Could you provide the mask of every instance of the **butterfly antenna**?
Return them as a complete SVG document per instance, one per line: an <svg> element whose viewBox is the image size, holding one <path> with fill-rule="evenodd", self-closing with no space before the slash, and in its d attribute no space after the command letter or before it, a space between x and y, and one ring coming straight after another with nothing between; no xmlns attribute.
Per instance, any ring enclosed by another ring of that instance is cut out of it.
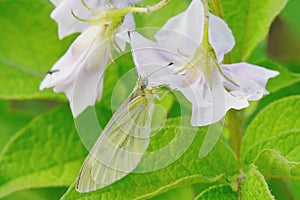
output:
<svg viewBox="0 0 300 200"><path fill-rule="evenodd" d="M52 75L52 74L60 71L59 69L55 69L53 70L52 70L48 72L47 73L47 74Z"/></svg>
<svg viewBox="0 0 300 200"><path fill-rule="evenodd" d="M148 78L154 74L158 72L166 67L167 67L171 66L175 64L174 61L172 61L168 64L163 66L162 67L155 70L149 74L148 75L146 78Z"/></svg>
<svg viewBox="0 0 300 200"><path fill-rule="evenodd" d="M139 74L139 79L146 79L146 81L149 77L158 72L166 67L168 67L174 65L175 63L174 61L170 61L167 65L163 65L163 66L153 71L145 77L143 77L140 75ZM131 33L128 29L127 34L129 38L130 43L131 41ZM133 53L133 50L132 51ZM134 54L133 55L134 57Z"/></svg>

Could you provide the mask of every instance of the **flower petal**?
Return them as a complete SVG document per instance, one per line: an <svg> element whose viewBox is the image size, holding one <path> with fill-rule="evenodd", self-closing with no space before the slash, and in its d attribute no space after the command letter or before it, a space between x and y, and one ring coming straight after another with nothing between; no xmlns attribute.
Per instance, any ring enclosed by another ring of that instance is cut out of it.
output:
<svg viewBox="0 0 300 200"><path fill-rule="evenodd" d="M228 93L224 88L222 83L222 79L218 71L216 70L212 78L211 84L209 84L210 91L204 94L204 98L211 100L211 103L206 106L198 106L201 104L192 104L192 117L191 122L192 126L204 126L212 124L222 119L225 115L228 110L232 108L237 109L241 109L246 107L249 105L246 98L236 98ZM199 102L199 97L198 100Z"/></svg>
<svg viewBox="0 0 300 200"><path fill-rule="evenodd" d="M106 27L91 26L76 39L67 52L52 68L53 73L48 74L42 82L39 89L54 87L54 92L64 92L67 96L70 102L72 112L75 117L83 111L88 106L94 104L97 99L100 100L102 95L103 79L103 75L107 62L108 62L107 43L102 36Z"/></svg>
<svg viewBox="0 0 300 200"><path fill-rule="evenodd" d="M78 73L74 83L74 88L71 99L70 104L72 112L74 117L76 117L82 112L89 106L93 106L97 100L101 100L102 96L103 86L104 75L104 71L107 62L103 61L101 62L102 66L99 66L96 71L82 70ZM99 58L95 57L99 56L102 56L102 59L104 55L100 55L96 54L92 56L96 58L97 59L93 60L95 64L99 64ZM107 58L103 58L106 59L107 61Z"/></svg>
<svg viewBox="0 0 300 200"><path fill-rule="evenodd" d="M136 4L140 2L142 0L129 0L127 1L131 4Z"/></svg>
<svg viewBox="0 0 300 200"><path fill-rule="evenodd" d="M188 55L192 54L201 43L203 38L204 18L204 13L203 6L201 0L193 0L187 10L168 20L166 24L161 28L155 36L159 44L165 48L177 53L179 49L183 55Z"/></svg>
<svg viewBox="0 0 300 200"><path fill-rule="evenodd" d="M225 75L234 82L237 86L227 81L224 83L228 89L230 89L232 94L236 96L243 97L247 97L248 100L259 100L264 94L268 94L268 92L265 88L268 80L269 79L278 75L279 73L276 71L270 70L254 65L246 63L237 63L235 64L225 65L221 65L222 70Z"/></svg>
<svg viewBox="0 0 300 200"><path fill-rule="evenodd" d="M175 87L172 82L176 80L180 82L180 77L174 75L174 69L176 69L176 64L172 62L174 59L178 60L180 59L178 55L175 55L171 52L167 50L162 48L156 43L144 37L136 32L132 32L130 38L131 36L131 42L132 52L134 60L138 73L149 80L149 85L171 84Z"/></svg>
<svg viewBox="0 0 300 200"><path fill-rule="evenodd" d="M60 39L61 39L71 34L78 32L83 32L86 28L90 26L88 23L77 20L72 14L72 10L79 18L87 19L93 16L93 14L86 8L84 6L81 1L82 0L64 0L59 4L58 4L51 14L51 18L52 18L57 22L58 26L58 34ZM87 2L88 6L91 8L96 10L102 8L107 5L107 1L97 0L93 0L95 1L91 1Z"/></svg>
<svg viewBox="0 0 300 200"><path fill-rule="evenodd" d="M210 43L214 49L219 63L223 62L224 56L224 55L232 50L235 44L235 40L231 30L228 26L224 20L212 14L210 14L209 23L209 39Z"/></svg>
<svg viewBox="0 0 300 200"><path fill-rule="evenodd" d="M189 81L187 80L182 83L188 83L186 84L182 84L186 86L182 87L178 87L178 91L179 89L183 94L191 103L197 107L206 107L210 105L211 105L212 101L211 98L210 91L207 84L206 83L199 80L193 83L188 85Z"/></svg>
<svg viewBox="0 0 300 200"><path fill-rule="evenodd" d="M74 79L72 77L74 72L79 69L78 68L78 64L80 60L84 58L88 52L89 48L97 37L101 31L101 27L91 26L76 39L72 44L66 53L66 54L61 57L54 65L51 69L50 72L52 73L48 73L42 82L40 86L40 89L49 88L58 85L66 83L66 80L70 79Z"/></svg>
<svg viewBox="0 0 300 200"><path fill-rule="evenodd" d="M119 8L123 8L128 6L128 0L110 0L111 4L112 5L114 6L112 7Z"/></svg>

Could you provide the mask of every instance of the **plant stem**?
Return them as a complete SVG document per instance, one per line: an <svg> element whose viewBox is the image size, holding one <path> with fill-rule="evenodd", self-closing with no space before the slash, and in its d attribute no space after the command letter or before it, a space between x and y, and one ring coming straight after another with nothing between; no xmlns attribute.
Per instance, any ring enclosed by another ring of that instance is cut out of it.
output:
<svg viewBox="0 0 300 200"><path fill-rule="evenodd" d="M213 13L223 19L224 19L224 17L222 9L220 5L220 4L219 0L209 0L210 2L211 8L212 6ZM224 58L223 63L225 63L230 64L231 62L231 58L230 53L229 53L225 55Z"/></svg>
<svg viewBox="0 0 300 200"><path fill-rule="evenodd" d="M209 45L210 47L209 40L209 7L207 1L208 0L202 0L202 2L204 9L204 13L205 17L204 22L204 29L202 45Z"/></svg>
<svg viewBox="0 0 300 200"><path fill-rule="evenodd" d="M220 16L218 17L223 18L223 15L222 10L220 6L219 0L210 0L211 6L215 15Z"/></svg>
<svg viewBox="0 0 300 200"><path fill-rule="evenodd" d="M228 113L228 127L230 134L230 140L232 149L236 154L238 159L240 159L240 150L243 132L243 125L244 121L243 117L239 111L234 110L230 110Z"/></svg>
<svg viewBox="0 0 300 200"><path fill-rule="evenodd" d="M228 128L230 132L231 137L230 138L231 142L231 146L233 150L236 154L238 159L240 158L240 150L242 137L243 129L243 121L242 117L239 112L234 110L230 110L228 113L228 119L229 117L228 124ZM204 28L204 34L203 41L204 45L207 44L209 45L209 41L208 39L209 35L208 31L209 21L209 7L207 1L208 0L202 0L202 1L204 8L205 17ZM223 18L223 16L219 1L220 0L210 0L211 5L215 14L222 18ZM225 63L229 63L231 62L230 55L228 54L226 55L225 56L224 61Z"/></svg>
<svg viewBox="0 0 300 200"><path fill-rule="evenodd" d="M150 13L158 10L162 8L168 4L171 0L163 0L158 3L152 6L149 6L145 8L137 7L129 7L128 10L129 12L142 13Z"/></svg>

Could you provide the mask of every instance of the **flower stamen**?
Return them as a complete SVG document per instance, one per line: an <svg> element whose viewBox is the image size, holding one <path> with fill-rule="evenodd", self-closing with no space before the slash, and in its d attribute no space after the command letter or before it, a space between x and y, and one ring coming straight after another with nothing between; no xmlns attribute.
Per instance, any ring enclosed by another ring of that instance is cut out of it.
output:
<svg viewBox="0 0 300 200"><path fill-rule="evenodd" d="M81 0L81 2L86 9L90 12L94 14L100 14L101 12L102 11L95 10L89 7L85 1L83 0Z"/></svg>
<svg viewBox="0 0 300 200"><path fill-rule="evenodd" d="M71 12L72 16L76 19L83 22L89 22L89 20L87 19L85 19L78 17L74 12L72 8Z"/></svg>

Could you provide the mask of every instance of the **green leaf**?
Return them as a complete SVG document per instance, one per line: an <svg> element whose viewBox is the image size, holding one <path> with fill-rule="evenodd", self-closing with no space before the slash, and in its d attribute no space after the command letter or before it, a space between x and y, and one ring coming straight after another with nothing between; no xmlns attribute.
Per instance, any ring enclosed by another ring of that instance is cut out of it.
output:
<svg viewBox="0 0 300 200"><path fill-rule="evenodd" d="M161 195L157 197L150 199L153 200L169 200L178 199L193 200L194 195L194 191L192 187L187 187L183 188L180 188L168 191L168 192Z"/></svg>
<svg viewBox="0 0 300 200"><path fill-rule="evenodd" d="M300 129L296 129L277 134L276 136L270 137L257 143L246 151L243 158L246 163L256 162L255 161L255 159L259 159L260 154L265 150L273 149L279 152L290 161L294 161L299 162L300 160L300 154L298 153L300 149ZM281 172L277 172L280 173L285 174L287 171L283 168ZM286 174L286 176L292 176L292 174ZM275 161L273 162L278 162L277 157ZM271 156L270 159L272 158ZM272 166L275 167L277 166Z"/></svg>
<svg viewBox="0 0 300 200"><path fill-rule="evenodd" d="M16 134L5 147L0 155L0 198L5 196L15 191L28 188L41 187L67 186L73 182L79 170L84 157L86 155L86 151L77 135L69 109L65 105L65 107L55 110L36 118Z"/></svg>
<svg viewBox="0 0 300 200"><path fill-rule="evenodd" d="M265 180L261 173L254 168L252 169L250 169L244 176L246 177L242 180L241 181L241 191L240 191L242 199L245 200L261 199L268 200L273 200L274 198L271 193Z"/></svg>
<svg viewBox="0 0 300 200"><path fill-rule="evenodd" d="M289 0L289 1L280 16L283 20L287 22L290 26L291 27L297 31L297 33L300 33L300 24L298 18L299 20L300 15L299 11L300 3L298 0Z"/></svg>
<svg viewBox="0 0 300 200"><path fill-rule="evenodd" d="M183 0L179 1L170 1L167 6L154 13L146 14L135 14L136 26L139 32L140 30L144 36L154 39L154 35L159 29L161 27L168 21L168 19L184 11L188 6L190 2L190 0ZM143 0L138 5L138 6L147 7L147 6L156 4L159 1L155 0ZM147 28L145 29L143 31L143 28Z"/></svg>
<svg viewBox="0 0 300 200"><path fill-rule="evenodd" d="M273 103L264 109L253 121L249 126L247 130L246 135L243 141L242 158L243 162L247 164L254 163L265 177L274 178L299 178L300 172L300 154L298 153L300 149L300 124L299 126L300 118L300 100L299 96L292 96Z"/></svg>
<svg viewBox="0 0 300 200"><path fill-rule="evenodd" d="M254 154L251 153L251 156L247 158L247 152L250 152L250 149L255 147L255 145L258 145L268 141L268 140L276 137L280 137L285 132L292 131L290 130L300 129L300 96L292 96L290 97L284 98L272 103L261 111L254 119L248 127L246 131L246 134L242 141L242 145L241 154L244 162L249 163L254 158ZM291 143L286 143L287 147L292 148L293 146L292 140ZM267 143L264 147L268 148ZM256 152L259 153L260 151Z"/></svg>
<svg viewBox="0 0 300 200"><path fill-rule="evenodd" d="M232 191L232 189L230 185L218 185L210 187L206 190L205 190L196 197L195 200L232 200L237 200L238 198L238 194Z"/></svg>
<svg viewBox="0 0 300 200"><path fill-rule="evenodd" d="M299 199L299 196L297 199L297 195L299 186L294 189L294 187L293 189L291 184L290 186L290 181L296 181L293 179L286 179L288 180L282 179L268 179L265 181L267 181L270 191L272 191L272 194L275 198L279 200L290 199L292 200ZM299 183L299 180L298 181Z"/></svg>
<svg viewBox="0 0 300 200"><path fill-rule="evenodd" d="M300 184L300 180L298 179L296 180L292 179L288 179L290 180L286 180L285 182L287 186L293 195L294 199L300 199L300 190L299 192Z"/></svg>
<svg viewBox="0 0 300 200"><path fill-rule="evenodd" d="M238 163L234 153L227 148L222 142L218 142L212 151L204 159L199 159L198 154L201 145L207 128L201 128L195 136L196 136L188 150L178 159L173 163L159 170L146 173L132 173L111 185L93 192L87 193L77 193L73 183L63 198L64 200L71 199L113 199L117 198L122 199L138 199L151 198L176 188L188 186L196 183L209 182L213 182L218 180L224 176L232 176L238 173ZM168 119L165 125L155 136L151 138L151 142L147 152L152 152L163 147L175 138L180 128L182 135L186 137L191 137L191 133L195 128L180 126L180 118L178 119ZM174 149L170 149L166 154L159 154L158 162L165 157L173 156ZM143 162L139 165L138 169L143 169ZM179 144L176 148L181 148L179 139ZM155 166L157 163L150 163Z"/></svg>
<svg viewBox="0 0 300 200"><path fill-rule="evenodd" d="M12 135L23 126L29 122L32 118L32 116L25 114L18 113L15 109L12 108L12 102L4 101L0 101L0 114L1 112L0 119L0 151Z"/></svg>
<svg viewBox="0 0 300 200"><path fill-rule="evenodd" d="M19 191L7 196L3 198L0 199L3 200L50 200L59 199L66 189L61 187L59 188L47 188L31 189Z"/></svg>
<svg viewBox="0 0 300 200"><path fill-rule="evenodd" d="M266 177L271 178L300 178L300 162L291 162L286 159L281 153L275 150L271 149L265 149L263 150L262 150L254 161L254 163L257 167L260 172Z"/></svg>
<svg viewBox="0 0 300 200"><path fill-rule="evenodd" d="M230 54L232 62L246 61L251 55L254 50L261 41L266 37L272 22L284 7L288 0L267 0L263 1L259 0L244 0L241 4L241 0L218 0L215 2L219 2L217 6L217 10L221 10L221 13L215 13L217 14L221 14L232 30L235 37L236 45L233 50ZM211 8L216 12L215 6Z"/></svg>
<svg viewBox="0 0 300 200"><path fill-rule="evenodd" d="M50 12L54 8L48 0L20 0L16 1L8 0L0 2L0 10L1 28L0 36L1 40L0 47L0 78L1 82L0 87L0 98L7 99L22 99L43 98L64 99L62 95L57 95L50 90L39 92L39 84L56 60L65 52L73 37L67 39L62 42L59 41L57 34L57 25L50 17Z"/></svg>
<svg viewBox="0 0 300 200"><path fill-rule="evenodd" d="M259 63L264 61L269 60L269 56L267 51L268 43L267 38L265 39L261 42L260 42L251 55L247 61L247 62L255 64L258 64L259 66Z"/></svg>
<svg viewBox="0 0 300 200"><path fill-rule="evenodd" d="M10 101L0 100L0 114L1 112L0 119L0 152L4 146L9 139L19 130L28 123L35 117L46 111L50 110L54 107L60 105L56 102L50 101L40 101L36 100L24 101Z"/></svg>

